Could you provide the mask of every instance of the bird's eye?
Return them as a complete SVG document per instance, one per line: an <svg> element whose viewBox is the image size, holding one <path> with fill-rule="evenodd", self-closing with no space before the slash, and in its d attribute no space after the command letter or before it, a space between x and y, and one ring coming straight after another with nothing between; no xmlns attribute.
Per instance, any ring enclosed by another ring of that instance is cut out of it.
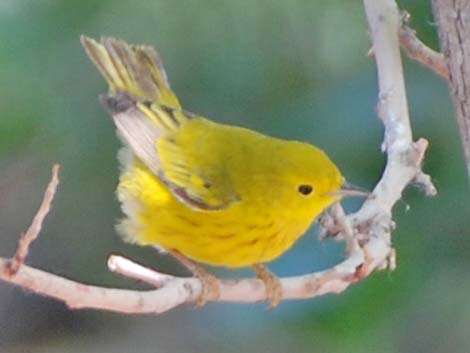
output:
<svg viewBox="0 0 470 353"><path fill-rule="evenodd" d="M313 187L311 185L303 184L298 187L298 191L302 194L304 195L308 195L313 191Z"/></svg>

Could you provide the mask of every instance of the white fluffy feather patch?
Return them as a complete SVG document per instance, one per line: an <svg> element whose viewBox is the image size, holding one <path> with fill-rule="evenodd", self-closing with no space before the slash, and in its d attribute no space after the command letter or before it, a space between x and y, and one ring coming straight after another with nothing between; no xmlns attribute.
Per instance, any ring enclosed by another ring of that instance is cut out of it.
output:
<svg viewBox="0 0 470 353"><path fill-rule="evenodd" d="M117 189L117 197L121 204L121 209L125 216L125 217L119 220L115 227L117 232L126 242L135 243L140 243L140 236L142 233L142 228L139 221L140 214L142 209L142 205L138 198L121 185ZM134 155L129 147L122 147L118 152L118 159L120 163L121 173L121 182L126 175L130 170L134 163L135 159Z"/></svg>

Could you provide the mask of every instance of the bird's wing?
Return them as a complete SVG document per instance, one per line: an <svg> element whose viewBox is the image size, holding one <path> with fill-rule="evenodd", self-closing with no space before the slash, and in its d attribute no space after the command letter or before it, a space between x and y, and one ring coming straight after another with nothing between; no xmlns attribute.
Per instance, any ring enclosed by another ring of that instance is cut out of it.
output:
<svg viewBox="0 0 470 353"><path fill-rule="evenodd" d="M144 162L147 167L166 184L175 197L180 201L193 209L201 211L220 210L225 209L240 199L233 189L228 171L224 167L223 158L213 158L219 152L208 148L206 129L211 129L205 124L213 124L204 119L184 111L157 104L147 104L136 102L128 93L118 92L102 96L102 103L112 116L120 136L128 144L139 159ZM200 121L194 125L189 122L194 119Z"/></svg>
<svg viewBox="0 0 470 353"><path fill-rule="evenodd" d="M104 106L112 116L120 136L142 162L167 185L177 199L195 210L218 210L227 208L237 197L231 188L219 160L213 158L215 151L201 150L201 141L197 139L184 139L184 143L172 143L185 129L185 125L196 117L192 114L182 111L178 99L171 89L162 63L156 51L148 46L132 46L121 40L105 37L98 41L82 36L82 43L87 53L109 84L109 92L100 97ZM204 125L200 126L204 131Z"/></svg>
<svg viewBox="0 0 470 353"><path fill-rule="evenodd" d="M197 118L185 127L160 139L156 145L166 180L171 184L170 188L179 199L195 208L206 210L219 210L227 208L241 200L232 183L231 172L227 167L226 159L230 156L224 156L223 147L214 141L210 131L212 123L202 118Z"/></svg>

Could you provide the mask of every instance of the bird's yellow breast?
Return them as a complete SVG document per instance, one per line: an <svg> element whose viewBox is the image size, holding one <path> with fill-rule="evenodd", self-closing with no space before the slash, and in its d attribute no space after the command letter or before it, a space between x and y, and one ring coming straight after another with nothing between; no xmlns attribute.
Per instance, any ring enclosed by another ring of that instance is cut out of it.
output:
<svg viewBox="0 0 470 353"><path fill-rule="evenodd" d="M118 230L127 240L144 245L155 245L164 249L176 250L195 260L209 264L230 267L243 267L271 261L287 250L305 231L313 220L312 215L293 214L286 207L279 207L275 204L255 209L245 204L242 199L228 209L204 212L192 210L178 201L163 183L143 165L137 162L122 175L118 189L118 195L127 218L118 225Z"/></svg>

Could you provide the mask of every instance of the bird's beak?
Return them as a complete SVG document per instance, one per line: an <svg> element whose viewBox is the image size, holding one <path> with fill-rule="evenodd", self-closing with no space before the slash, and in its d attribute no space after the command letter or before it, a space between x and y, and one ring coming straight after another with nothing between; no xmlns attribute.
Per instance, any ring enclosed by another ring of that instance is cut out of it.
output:
<svg viewBox="0 0 470 353"><path fill-rule="evenodd" d="M345 197L367 197L371 194L370 193L369 191L363 188L357 186L345 181L342 185L340 189L337 190L332 193L334 196Z"/></svg>

